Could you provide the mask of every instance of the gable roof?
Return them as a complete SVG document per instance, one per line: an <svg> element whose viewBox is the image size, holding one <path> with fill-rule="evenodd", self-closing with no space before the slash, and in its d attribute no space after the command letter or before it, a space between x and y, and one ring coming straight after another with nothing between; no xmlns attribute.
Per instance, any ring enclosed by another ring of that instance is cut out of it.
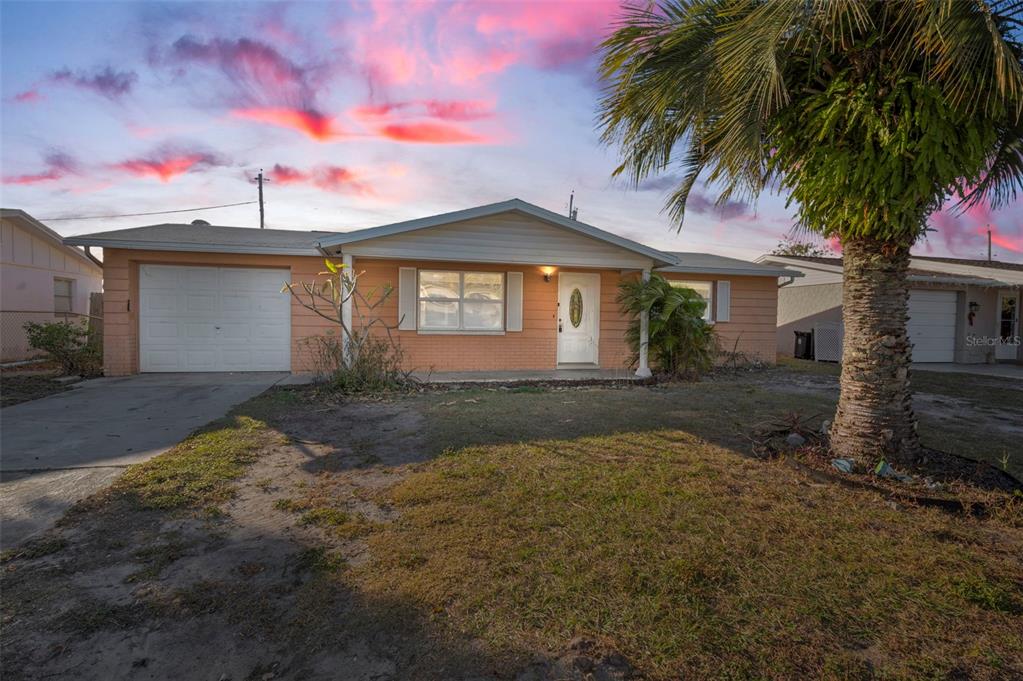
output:
<svg viewBox="0 0 1023 681"><path fill-rule="evenodd" d="M325 249L337 247L373 239L401 234L509 212L515 212L529 216L558 228L568 230L650 258L657 264L676 264L674 256L596 227L561 215L516 198L510 200L447 213L343 233L334 233L320 241L320 247Z"/></svg>
<svg viewBox="0 0 1023 681"><path fill-rule="evenodd" d="M332 232L249 228L195 224L182 224L167 223L140 227L123 229L70 237L63 241L68 244L115 248L172 251L242 253L250 254L321 255L317 247L318 242Z"/></svg>
<svg viewBox="0 0 1023 681"><path fill-rule="evenodd" d="M678 265L656 268L660 272L683 273L698 273L753 276L792 277L802 277L803 273L796 270L789 270L779 266L762 263L756 263L728 257L705 253L683 252L671 252L677 259Z"/></svg>
<svg viewBox="0 0 1023 681"><path fill-rule="evenodd" d="M102 267L102 263L82 250L66 243L61 235L23 210L3 208L0 211L0 218L12 220L17 222L41 238L86 264L92 269L99 271Z"/></svg>

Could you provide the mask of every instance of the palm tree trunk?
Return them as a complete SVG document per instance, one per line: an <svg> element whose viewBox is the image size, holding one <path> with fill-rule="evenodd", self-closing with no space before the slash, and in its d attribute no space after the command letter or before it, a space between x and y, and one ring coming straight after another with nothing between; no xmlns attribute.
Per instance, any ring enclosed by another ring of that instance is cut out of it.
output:
<svg viewBox="0 0 1023 681"><path fill-rule="evenodd" d="M833 451L841 457L872 461L882 457L891 462L906 463L916 458L919 452L916 418L912 407L909 377L911 351L907 330L909 244L897 245L867 239L850 240L843 244L843 308L844 334L839 404L830 434Z"/></svg>

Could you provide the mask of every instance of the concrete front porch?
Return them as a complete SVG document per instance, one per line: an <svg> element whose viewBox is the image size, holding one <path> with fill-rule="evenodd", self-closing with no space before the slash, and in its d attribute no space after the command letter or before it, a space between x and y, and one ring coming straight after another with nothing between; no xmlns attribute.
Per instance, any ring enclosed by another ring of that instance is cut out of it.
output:
<svg viewBox="0 0 1023 681"><path fill-rule="evenodd" d="M589 382L634 381L644 380L637 377L634 369L618 368L605 369L594 368L590 369L525 370L521 371L484 371L416 372L415 377L426 383L439 384L478 383L507 384L537 382Z"/></svg>

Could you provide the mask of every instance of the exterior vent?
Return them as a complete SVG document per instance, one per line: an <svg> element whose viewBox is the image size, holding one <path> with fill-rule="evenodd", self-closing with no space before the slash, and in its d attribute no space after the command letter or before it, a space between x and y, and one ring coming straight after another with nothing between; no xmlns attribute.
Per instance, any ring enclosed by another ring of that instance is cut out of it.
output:
<svg viewBox="0 0 1023 681"><path fill-rule="evenodd" d="M191 222L191 225L202 226L209 226L212 224L207 221L202 219L196 219Z"/></svg>
<svg viewBox="0 0 1023 681"><path fill-rule="evenodd" d="M819 323L814 326L813 331L814 355L816 361L842 362L842 347L844 332L844 326L840 323Z"/></svg>

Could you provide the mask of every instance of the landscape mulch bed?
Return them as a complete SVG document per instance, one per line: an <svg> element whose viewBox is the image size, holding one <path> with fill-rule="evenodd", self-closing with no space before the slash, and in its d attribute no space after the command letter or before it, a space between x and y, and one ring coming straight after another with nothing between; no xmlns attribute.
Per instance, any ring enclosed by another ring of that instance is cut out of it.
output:
<svg viewBox="0 0 1023 681"><path fill-rule="evenodd" d="M835 483L848 487L875 491L892 500L932 507L951 512L982 516L988 515L995 507L1011 503L1023 490L1023 483L1007 472L985 462L976 461L951 453L924 447L915 462L899 468L898 472L913 477L908 481L877 475L869 462L856 462L856 468L850 473L840 471L831 462L838 457L830 450L827 436L807 425L818 417L802 417L791 415L781 421L762 424L754 429L750 437L755 455L765 459L783 459L787 465L808 475L819 482ZM805 444L793 447L784 438L794 433L805 439Z"/></svg>

